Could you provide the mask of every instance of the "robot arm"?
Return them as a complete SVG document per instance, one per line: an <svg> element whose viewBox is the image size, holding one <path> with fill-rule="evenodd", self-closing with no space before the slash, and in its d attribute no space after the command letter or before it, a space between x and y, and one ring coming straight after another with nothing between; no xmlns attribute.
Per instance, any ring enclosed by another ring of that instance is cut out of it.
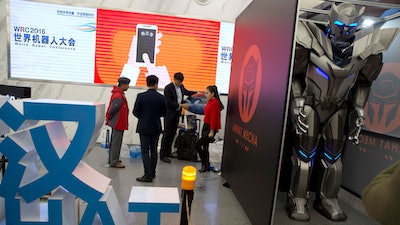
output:
<svg viewBox="0 0 400 225"><path fill-rule="evenodd" d="M307 132L309 126L305 122L305 118L304 109L305 99L303 95L305 84L305 77L309 61L309 50L300 46L297 46L296 49L294 66L292 82L291 89L291 99L290 108L291 120L294 125L294 128L297 134L303 134Z"/></svg>
<svg viewBox="0 0 400 225"><path fill-rule="evenodd" d="M369 96L370 90L372 83L378 76L382 68L382 54L376 54L378 55L373 55L368 58L368 63L359 73L357 81L352 91L352 95L351 99L354 109L350 116L350 130L348 138L354 144L358 144L359 140L358 140L361 129L364 124L365 116L364 108Z"/></svg>
<svg viewBox="0 0 400 225"><path fill-rule="evenodd" d="M364 124L365 117L364 114L364 109L360 107L357 107L351 114L351 126L348 138L353 144L358 145L359 143L359 135Z"/></svg>

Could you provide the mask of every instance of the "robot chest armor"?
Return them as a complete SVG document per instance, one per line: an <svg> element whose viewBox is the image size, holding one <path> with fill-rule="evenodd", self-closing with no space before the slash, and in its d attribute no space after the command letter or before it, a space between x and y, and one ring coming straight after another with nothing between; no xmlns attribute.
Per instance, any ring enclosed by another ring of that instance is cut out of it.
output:
<svg viewBox="0 0 400 225"><path fill-rule="evenodd" d="M325 55L319 56L311 53L310 58L311 63L308 68L306 76L306 83L307 85L305 94L309 96L313 96L316 102L330 104L336 104L344 101L347 97L349 91L355 84L358 74L362 67L366 64L366 60L362 60L358 58L353 58L350 63L343 67L335 65L333 61Z"/></svg>

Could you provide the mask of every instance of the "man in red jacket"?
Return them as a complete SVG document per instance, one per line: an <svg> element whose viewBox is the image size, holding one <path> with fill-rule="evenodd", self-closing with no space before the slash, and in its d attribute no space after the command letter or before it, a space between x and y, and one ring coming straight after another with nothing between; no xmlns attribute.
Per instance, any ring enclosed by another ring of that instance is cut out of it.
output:
<svg viewBox="0 0 400 225"><path fill-rule="evenodd" d="M114 86L111 92L112 93L109 104L106 114L106 125L112 127L111 137L109 149L109 161L110 167L119 168L126 168L119 159L120 153L123 137L124 130L128 130L128 120L129 110L127 101L124 92L128 90L130 81L131 80L125 77L120 77L118 80L118 86Z"/></svg>

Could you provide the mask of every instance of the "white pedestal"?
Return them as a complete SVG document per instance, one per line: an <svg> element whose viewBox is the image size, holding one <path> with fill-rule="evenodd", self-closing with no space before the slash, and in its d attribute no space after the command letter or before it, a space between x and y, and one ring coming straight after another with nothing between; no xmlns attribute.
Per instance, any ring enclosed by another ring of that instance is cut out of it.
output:
<svg viewBox="0 0 400 225"><path fill-rule="evenodd" d="M160 225L160 219L161 213L179 213L180 201L178 190L178 188L174 187L151 187L135 186L131 188L131 193L129 198L128 207L129 212L148 212L147 221L147 225Z"/></svg>

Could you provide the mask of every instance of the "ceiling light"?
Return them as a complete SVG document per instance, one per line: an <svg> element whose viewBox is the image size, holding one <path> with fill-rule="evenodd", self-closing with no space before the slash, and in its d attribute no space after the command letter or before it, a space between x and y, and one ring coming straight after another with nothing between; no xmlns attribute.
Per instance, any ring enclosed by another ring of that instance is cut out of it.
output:
<svg viewBox="0 0 400 225"><path fill-rule="evenodd" d="M362 26L363 27L365 27L366 28L371 26L376 22L372 19L365 19L364 21L363 19Z"/></svg>
<svg viewBox="0 0 400 225"><path fill-rule="evenodd" d="M210 3L212 1L210 0L195 0L196 3L200 5L206 5Z"/></svg>

